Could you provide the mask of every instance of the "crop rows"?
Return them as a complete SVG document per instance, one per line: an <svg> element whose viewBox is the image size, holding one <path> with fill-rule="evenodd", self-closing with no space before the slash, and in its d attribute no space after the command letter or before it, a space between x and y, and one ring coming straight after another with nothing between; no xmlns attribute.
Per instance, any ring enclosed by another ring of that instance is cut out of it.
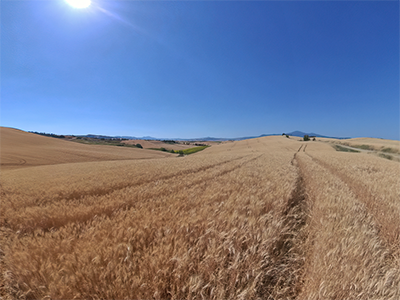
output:
<svg viewBox="0 0 400 300"><path fill-rule="evenodd" d="M4 298L41 299L47 297L59 299L88 298L117 299L398 299L400 279L398 242L399 214L398 163L361 154L335 152L330 146L320 143L303 143L280 137L274 137L217 145L187 157L136 161L120 161L56 165L2 172L1 241L0 263L1 268L0 291Z"/></svg>
<svg viewBox="0 0 400 300"><path fill-rule="evenodd" d="M153 298L198 298L205 294L212 299L231 296L257 297L259 283L263 281L266 262L279 226L280 207L285 205L295 183L296 175L290 163L290 154L269 156L259 151L255 154L223 156L210 153L207 157L201 156L187 157L173 161L127 162L115 172L105 170L101 178L98 165L93 171L66 168L69 172L62 173L60 178L34 180L34 185L26 183L27 190L22 192L20 182L10 174L2 186L6 196L3 207L3 223L10 233L7 243L5 260L9 274L5 279L8 293L18 297L41 298L48 295L53 298L87 297L144 299ZM88 180L76 180L81 175Z"/></svg>

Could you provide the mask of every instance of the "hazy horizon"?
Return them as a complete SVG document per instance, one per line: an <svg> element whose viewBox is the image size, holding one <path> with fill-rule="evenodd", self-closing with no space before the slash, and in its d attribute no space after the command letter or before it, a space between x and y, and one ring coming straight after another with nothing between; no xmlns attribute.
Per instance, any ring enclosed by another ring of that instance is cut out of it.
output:
<svg viewBox="0 0 400 300"><path fill-rule="evenodd" d="M19 128L3 126L6 128L16 129L28 132L40 134L50 134L70 136L82 136L93 135L97 136L120 137L127 137L131 138L144 139L148 138L158 140L170 139L174 140L191 140L202 139L207 138L228 140L232 139L232 140L244 138L255 138L263 136L279 136L284 134L288 134L294 137L303 137L297 134L298 132L309 135L313 136L315 133L317 136L321 136L331 138L345 139L362 138L374 138L367 136L335 136L337 135L329 136L319 132L306 132L299 130L286 131L281 133L277 132L273 133L264 133L245 136L228 136L230 137L222 136L210 136L212 135L196 136L187 137L183 138L178 136L153 136L145 135L141 136L133 135L122 135L118 134L112 135L105 135L101 133L94 133L92 132L83 134L65 133L61 133L49 131L49 132L33 130L26 130ZM385 139L380 137L374 137L380 139ZM400 139L388 139L391 140L400 140ZM294 132L297 135L293 135Z"/></svg>

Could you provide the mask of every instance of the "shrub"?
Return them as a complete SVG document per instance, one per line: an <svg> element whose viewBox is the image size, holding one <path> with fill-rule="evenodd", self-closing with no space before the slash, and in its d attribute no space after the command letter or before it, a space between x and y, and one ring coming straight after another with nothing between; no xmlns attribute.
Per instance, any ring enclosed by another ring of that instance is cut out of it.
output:
<svg viewBox="0 0 400 300"><path fill-rule="evenodd" d="M389 153L398 153L399 151L395 149L387 147L388 148L384 148L380 151L384 152Z"/></svg>
<svg viewBox="0 0 400 300"><path fill-rule="evenodd" d="M304 135L303 140L305 141L309 141L310 140L309 135Z"/></svg>
<svg viewBox="0 0 400 300"><path fill-rule="evenodd" d="M332 146L336 149L334 150L345 152L350 152L359 153L360 151L349 148L344 147L339 145L334 145Z"/></svg>
<svg viewBox="0 0 400 300"><path fill-rule="evenodd" d="M387 154L381 153L379 153L379 156L386 159L392 160L393 158L393 156Z"/></svg>
<svg viewBox="0 0 400 300"><path fill-rule="evenodd" d="M134 145L138 148L141 148L142 150L143 146L141 144L138 144Z"/></svg>

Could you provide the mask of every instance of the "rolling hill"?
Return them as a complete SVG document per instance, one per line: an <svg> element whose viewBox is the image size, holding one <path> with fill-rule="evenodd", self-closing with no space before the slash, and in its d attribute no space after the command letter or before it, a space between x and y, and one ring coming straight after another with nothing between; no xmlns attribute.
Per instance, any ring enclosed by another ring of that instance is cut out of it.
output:
<svg viewBox="0 0 400 300"><path fill-rule="evenodd" d="M15 129L4 127L0 127L0 144L1 150L0 161L2 170L43 165L50 165L66 163L100 161L121 160L160 158L169 156L172 154L143 149L131 148L123 148L110 146L94 145L86 145L38 135Z"/></svg>

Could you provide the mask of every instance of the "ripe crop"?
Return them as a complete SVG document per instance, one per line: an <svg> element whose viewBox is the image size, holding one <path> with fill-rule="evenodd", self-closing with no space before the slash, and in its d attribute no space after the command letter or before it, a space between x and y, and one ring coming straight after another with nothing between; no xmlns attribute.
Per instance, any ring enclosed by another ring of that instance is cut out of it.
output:
<svg viewBox="0 0 400 300"><path fill-rule="evenodd" d="M397 162L361 153L337 152L325 143L295 141L282 137L268 137L242 141L222 143L186 157L170 157L142 160L99 161L48 165L1 171L1 212L0 292L3 298L39 299L47 297L59 299L86 298L123 299L399 299L400 293L399 212L399 166Z"/></svg>

